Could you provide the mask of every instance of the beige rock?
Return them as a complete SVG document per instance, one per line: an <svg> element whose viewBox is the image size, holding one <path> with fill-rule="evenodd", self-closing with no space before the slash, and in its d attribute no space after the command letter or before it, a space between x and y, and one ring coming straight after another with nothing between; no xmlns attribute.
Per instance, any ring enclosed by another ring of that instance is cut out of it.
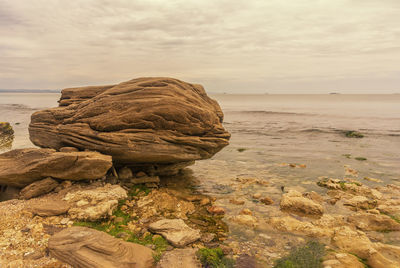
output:
<svg viewBox="0 0 400 268"><path fill-rule="evenodd" d="M352 254L354 254L363 259L366 259L369 265L374 268L391 268L400 267L400 258L398 257L400 253L400 247L398 247L377 243L372 243L364 233L360 231L355 231L351 229L347 226L343 226L334 229L334 234L332 239L332 243L340 249Z"/></svg>
<svg viewBox="0 0 400 268"><path fill-rule="evenodd" d="M258 222L257 218L251 215L242 214L233 217L232 220L233 221L239 224L251 227L257 227L259 223Z"/></svg>
<svg viewBox="0 0 400 268"><path fill-rule="evenodd" d="M242 205L246 202L243 200L231 199L228 201L232 204L238 205Z"/></svg>
<svg viewBox="0 0 400 268"><path fill-rule="evenodd" d="M157 265L157 268L201 268L202 266L196 255L196 249L190 248L186 248L184 249L175 249L171 251L165 253L162 257L160 261Z"/></svg>
<svg viewBox="0 0 400 268"><path fill-rule="evenodd" d="M126 242L115 238L103 232L83 227L70 227L59 232L50 238L48 246L51 256L56 258L75 267L88 268L110 268L133 267L148 268L153 267L153 251L146 247L135 243Z"/></svg>
<svg viewBox="0 0 400 268"><path fill-rule="evenodd" d="M241 209L240 215L252 215L252 211L246 208L242 210Z"/></svg>
<svg viewBox="0 0 400 268"><path fill-rule="evenodd" d="M225 209L221 207L215 206L210 206L212 207L208 207L207 210L209 213L217 215L221 215L225 214Z"/></svg>
<svg viewBox="0 0 400 268"><path fill-rule="evenodd" d="M71 206L67 214L73 219L85 220L94 221L111 216L114 210L118 206L118 200L127 198L127 192L123 188L118 185L112 185L108 184L104 186L91 189L85 190L69 193L63 199L68 202Z"/></svg>
<svg viewBox="0 0 400 268"><path fill-rule="evenodd" d="M49 177L45 179L34 182L23 188L20 192L20 197L23 199L28 199L42 195L50 192L56 188L59 184L58 182L53 179Z"/></svg>
<svg viewBox="0 0 400 268"><path fill-rule="evenodd" d="M303 197L301 193L297 191L291 189L288 193L283 195L280 204L280 208L287 211L309 215L319 216L323 214L324 212L323 206L319 204L310 199Z"/></svg>
<svg viewBox="0 0 400 268"><path fill-rule="evenodd" d="M261 198L260 201L266 205L270 205L274 203L274 202L271 198L267 197L263 197L265 198Z"/></svg>
<svg viewBox="0 0 400 268"><path fill-rule="evenodd" d="M169 242L176 247L183 247L200 239L200 231L193 229L186 225L184 221L180 219L165 219L149 224L149 229L153 232L160 234Z"/></svg>
<svg viewBox="0 0 400 268"><path fill-rule="evenodd" d="M96 87L88 87L64 89L60 100L60 107L37 112L32 115L29 131L32 142L38 146L58 149L67 145L82 149L89 149L113 156L113 161L121 163L175 163L209 158L227 145L230 135L222 126L223 114L217 102L209 98L201 85L191 84L173 78L137 78L117 85Z"/></svg>
<svg viewBox="0 0 400 268"><path fill-rule="evenodd" d="M30 148L28 149L18 149L7 152L0 155L0 184L4 184L19 187L24 187L35 181L49 177L65 180L84 180L95 179L103 177L111 166L112 162L111 157L95 152L57 152L52 149L44 149Z"/></svg>
<svg viewBox="0 0 400 268"><path fill-rule="evenodd" d="M358 228L364 231L400 231L400 224L388 216L380 214L362 213L358 213L348 217L348 222L352 223L353 224Z"/></svg>
<svg viewBox="0 0 400 268"><path fill-rule="evenodd" d="M350 254L344 253L331 253L323 259L326 259L323 263L324 267L341 268L365 268L364 264L360 262L356 256Z"/></svg>
<svg viewBox="0 0 400 268"><path fill-rule="evenodd" d="M331 228L327 228L313 224L310 222L306 222L300 221L292 217L288 216L282 217L271 217L265 222L275 229L286 232L294 233L295 234L299 234L311 237L327 237L332 236L333 232Z"/></svg>
<svg viewBox="0 0 400 268"><path fill-rule="evenodd" d="M70 206L66 201L58 200L53 200L50 202L43 203L43 202L36 204L32 205L31 208L32 213L41 216L55 216L67 213L68 209L69 210Z"/></svg>
<svg viewBox="0 0 400 268"><path fill-rule="evenodd" d="M354 209L354 210L363 209L365 210L374 208L377 204L376 200L371 200L364 196L360 196L359 195L352 197L352 198L345 201L343 205L348 206Z"/></svg>

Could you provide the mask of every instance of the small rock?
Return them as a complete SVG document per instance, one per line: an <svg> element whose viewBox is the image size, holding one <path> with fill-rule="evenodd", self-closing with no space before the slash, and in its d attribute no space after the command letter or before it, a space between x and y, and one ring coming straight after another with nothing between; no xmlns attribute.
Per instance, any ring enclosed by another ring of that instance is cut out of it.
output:
<svg viewBox="0 0 400 268"><path fill-rule="evenodd" d="M259 200L266 205L270 205L274 203L274 202L271 198L267 197L265 197Z"/></svg>
<svg viewBox="0 0 400 268"><path fill-rule="evenodd" d="M232 204L238 205L242 205L246 202L243 200L231 199L228 201Z"/></svg>
<svg viewBox="0 0 400 268"><path fill-rule="evenodd" d="M196 255L196 249L192 248L187 248L183 249L175 249L164 254L163 256L157 265L157 268L198 268L202 267L202 266Z"/></svg>
<svg viewBox="0 0 400 268"><path fill-rule="evenodd" d="M69 223L70 219L68 218L63 218L60 222L61 225L67 225Z"/></svg>
<svg viewBox="0 0 400 268"><path fill-rule="evenodd" d="M207 243L208 243L212 241L216 236L216 234L212 233L203 233L201 236L200 240L202 241L200 242Z"/></svg>
<svg viewBox="0 0 400 268"><path fill-rule="evenodd" d="M22 199L28 199L42 195L50 192L55 189L58 185L59 183L50 177L45 179L34 182L29 185L25 187L21 190L20 195Z"/></svg>
<svg viewBox="0 0 400 268"><path fill-rule="evenodd" d="M34 251L36 252L31 252L26 254L25 253L23 258L26 260L36 260L41 258L45 256L44 255L43 253L39 251Z"/></svg>
<svg viewBox="0 0 400 268"><path fill-rule="evenodd" d="M256 217L249 215L239 215L232 218L234 219L231 219L239 224L244 225L251 227L256 227L258 225L258 221Z"/></svg>
<svg viewBox="0 0 400 268"><path fill-rule="evenodd" d="M240 215L252 215L252 214L251 210L250 210L246 208L244 209L240 212Z"/></svg>
<svg viewBox="0 0 400 268"><path fill-rule="evenodd" d="M138 178L142 177L146 177L147 175L145 172L141 171L137 173L136 176Z"/></svg>
<svg viewBox="0 0 400 268"><path fill-rule="evenodd" d="M67 202L60 200L52 200L51 202L41 203L35 204L31 206L31 210L33 214L41 216L55 216L67 213L68 209L69 210L70 206Z"/></svg>
<svg viewBox="0 0 400 268"><path fill-rule="evenodd" d="M128 180L132 178L133 176L132 170L131 169L127 167L124 167L120 169L118 173L118 178L121 180Z"/></svg>
<svg viewBox="0 0 400 268"><path fill-rule="evenodd" d="M216 206L212 206L208 208L207 207L207 211L212 214L218 215L222 215L225 214L225 209L221 207Z"/></svg>
<svg viewBox="0 0 400 268"><path fill-rule="evenodd" d="M255 199L257 199L261 198L261 194L259 193L255 193L255 195L254 193L252 197Z"/></svg>
<svg viewBox="0 0 400 268"><path fill-rule="evenodd" d="M203 206L210 204L210 202L211 202L209 198L204 198L200 200L200 205Z"/></svg>

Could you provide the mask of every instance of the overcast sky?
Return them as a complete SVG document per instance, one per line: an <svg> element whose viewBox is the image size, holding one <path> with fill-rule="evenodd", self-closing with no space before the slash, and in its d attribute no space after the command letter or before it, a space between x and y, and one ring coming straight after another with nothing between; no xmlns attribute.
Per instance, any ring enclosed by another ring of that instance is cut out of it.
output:
<svg viewBox="0 0 400 268"><path fill-rule="evenodd" d="M58 89L74 86L116 83L143 76L171 76L185 81L203 84L208 92L249 93L325 93L333 91L347 93L385 93L400 92L400 0L193 0L176 1L172 0L78 0L0 0L0 88L17 89Z"/></svg>

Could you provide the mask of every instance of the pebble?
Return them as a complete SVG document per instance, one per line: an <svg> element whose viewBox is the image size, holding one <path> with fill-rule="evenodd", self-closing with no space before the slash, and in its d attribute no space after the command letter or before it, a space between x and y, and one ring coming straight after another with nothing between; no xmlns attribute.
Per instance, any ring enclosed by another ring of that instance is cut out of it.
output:
<svg viewBox="0 0 400 268"><path fill-rule="evenodd" d="M221 207L216 206L212 206L208 208L207 211L212 214L218 215L222 215L225 214L225 209Z"/></svg>

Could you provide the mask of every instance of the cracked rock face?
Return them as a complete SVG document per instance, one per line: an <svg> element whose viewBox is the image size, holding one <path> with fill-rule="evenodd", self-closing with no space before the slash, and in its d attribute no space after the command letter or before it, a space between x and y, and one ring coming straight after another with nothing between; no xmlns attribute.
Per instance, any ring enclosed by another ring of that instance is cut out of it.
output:
<svg viewBox="0 0 400 268"><path fill-rule="evenodd" d="M66 180L80 180L97 179L104 176L112 165L112 161L111 157L95 152L57 152L52 149L45 149L30 148L26 149L18 149L7 152L0 155L0 170L0 184L3 184L16 187L24 187L36 181L49 177Z"/></svg>
<svg viewBox="0 0 400 268"><path fill-rule="evenodd" d="M31 122L29 129L31 141L36 145L41 147L59 149L66 146L96 151L112 156L114 162L127 164L144 163L164 163L168 164L210 158L228 144L230 135L222 126L223 114L217 102L208 97L201 85L191 84L173 78L140 78L114 85L106 86L63 89L59 107L37 112L32 115Z"/></svg>

